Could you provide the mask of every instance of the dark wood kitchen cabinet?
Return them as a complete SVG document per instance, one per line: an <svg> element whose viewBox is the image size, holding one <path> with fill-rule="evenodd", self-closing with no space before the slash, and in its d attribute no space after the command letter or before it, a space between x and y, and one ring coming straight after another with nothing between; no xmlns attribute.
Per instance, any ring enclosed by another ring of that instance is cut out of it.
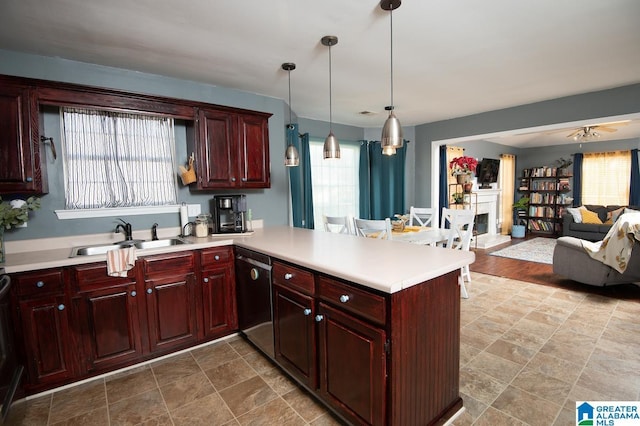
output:
<svg viewBox="0 0 640 426"><path fill-rule="evenodd" d="M84 354L83 373L91 373L102 372L133 363L141 359L143 355L141 340L139 312L139 301L142 296L138 296L134 271L130 272L128 277L108 277L105 262L76 266L71 268L73 287L73 295L74 319L72 326L76 328Z"/></svg>
<svg viewBox="0 0 640 426"><path fill-rule="evenodd" d="M190 251L175 253L171 253L148 256L141 259L146 307L146 317L148 325L148 341L151 353L156 354L166 353L193 345L197 342L196 282L195 267L195 253Z"/></svg>
<svg viewBox="0 0 640 426"><path fill-rule="evenodd" d="M41 161L39 134L39 116L35 90L25 85L11 83L0 77L0 165L0 194L18 193L23 194L40 194L48 192L45 167L46 162Z"/></svg>
<svg viewBox="0 0 640 426"><path fill-rule="evenodd" d="M201 307L203 322L203 336L206 341L229 334L238 329L235 286L235 276L232 247L216 247L200 251L201 276L202 302Z"/></svg>
<svg viewBox="0 0 640 426"><path fill-rule="evenodd" d="M193 135L189 136L190 150L194 152L196 156L197 189L244 188L270 188L270 167L269 152L268 119L272 114L228 109L199 109L197 125Z"/></svg>
<svg viewBox="0 0 640 426"><path fill-rule="evenodd" d="M274 262L272 274L273 288L273 312L275 351L276 361L287 371L311 389L316 389L317 385L316 326L314 320L315 313L314 290L314 275L308 271L278 262Z"/></svg>
<svg viewBox="0 0 640 426"><path fill-rule="evenodd" d="M58 268L11 275L13 282L12 295L13 303L16 308L15 324L18 329L16 335L22 336L28 375L27 388L36 390L52 387L66 382L76 374L71 331L69 327L69 311L65 291L63 270Z"/></svg>

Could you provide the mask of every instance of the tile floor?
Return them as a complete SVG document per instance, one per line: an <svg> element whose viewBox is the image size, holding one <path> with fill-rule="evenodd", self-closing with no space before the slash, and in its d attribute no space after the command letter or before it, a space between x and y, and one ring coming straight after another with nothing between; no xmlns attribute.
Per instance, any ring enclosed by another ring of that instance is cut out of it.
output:
<svg viewBox="0 0 640 426"><path fill-rule="evenodd" d="M575 400L639 400L640 393L640 301L620 300L576 291L533 284L495 276L473 273L473 282L468 287L470 298L462 300L461 333L460 388L466 411L452 423L460 425L575 425ZM121 373L39 397L17 407L8 423L16 425L278 425L335 425L339 424L328 412L283 375L248 344L236 337Z"/></svg>

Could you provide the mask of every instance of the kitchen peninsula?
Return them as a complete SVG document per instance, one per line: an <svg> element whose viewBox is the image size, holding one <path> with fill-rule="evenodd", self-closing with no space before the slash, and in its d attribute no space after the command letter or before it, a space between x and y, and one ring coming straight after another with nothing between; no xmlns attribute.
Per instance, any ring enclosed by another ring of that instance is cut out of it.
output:
<svg viewBox="0 0 640 426"><path fill-rule="evenodd" d="M385 241L286 227L267 227L247 236L240 235L189 239L191 244L138 251L139 259L129 279L123 286L129 290L146 296L155 277L145 279L145 273L180 255L180 262L172 265L192 265L194 272L184 273L187 292L193 293L195 303L206 301L198 284L214 274L204 273L207 254L214 250L229 250L233 244L271 256L274 266L274 315L276 362L297 381L347 420L355 424L388 424L399 425L443 423L462 408L459 386L460 291L458 285L459 268L474 261L474 254L391 241ZM83 265L97 265L106 259L105 255L68 257L71 246L18 254L9 252L5 268L12 274L60 271L62 289L55 303L75 301L74 289L80 288L68 271ZM120 365L114 364L112 370L157 356L150 341L151 319L140 312L147 310L145 299L139 296L140 304L132 339L141 341L139 354ZM193 338L183 341L186 346L206 342L206 312L193 308L205 320L197 319ZM69 335L73 342L86 337L72 335L83 309L73 309L62 319L69 322ZM61 383L67 383L106 371L75 366L72 372L82 371L85 376L70 374ZM70 359L71 364L87 363L87 353ZM288 350L293 347L303 350L304 358L295 358ZM232 319L225 329L228 335L238 330ZM310 334L287 335L288 339L281 339L278 331ZM300 321L290 321L296 313L299 305ZM101 276L101 283L110 278Z"/></svg>

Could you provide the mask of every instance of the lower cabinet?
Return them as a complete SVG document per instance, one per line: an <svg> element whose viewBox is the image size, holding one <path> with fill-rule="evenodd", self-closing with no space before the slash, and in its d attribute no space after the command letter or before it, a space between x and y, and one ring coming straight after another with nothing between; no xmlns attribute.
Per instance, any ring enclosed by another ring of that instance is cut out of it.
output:
<svg viewBox="0 0 640 426"><path fill-rule="evenodd" d="M229 246L200 250L201 277L203 326L203 337L208 340L227 335L238 328L235 286L235 276L233 260L233 250Z"/></svg>
<svg viewBox="0 0 640 426"><path fill-rule="evenodd" d="M28 376L28 387L36 389L45 385L62 383L75 376L72 339L70 328L68 304L64 289L63 269L57 268L34 272L18 274L11 277L14 283L12 290L12 301L15 311L16 336L21 336L23 340L23 355L25 359Z"/></svg>
<svg viewBox="0 0 640 426"><path fill-rule="evenodd" d="M142 259L144 279L144 287L149 344L151 353L162 353L184 348L197 343L197 325L195 293L196 279L194 271L195 263L195 254L191 252L182 252L149 256Z"/></svg>
<svg viewBox="0 0 640 426"><path fill-rule="evenodd" d="M142 357L143 353L141 338L139 317L140 305L135 276L132 271L131 276L122 278L108 277L105 262L78 266L71 269L73 276L73 298L74 316L76 320L73 324L79 336L84 355L82 371L91 373L107 371L129 363L133 363Z"/></svg>

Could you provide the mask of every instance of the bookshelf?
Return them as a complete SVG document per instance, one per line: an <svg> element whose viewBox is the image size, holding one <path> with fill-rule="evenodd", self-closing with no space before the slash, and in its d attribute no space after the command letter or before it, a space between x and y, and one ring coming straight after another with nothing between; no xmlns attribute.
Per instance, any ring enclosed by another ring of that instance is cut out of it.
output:
<svg viewBox="0 0 640 426"><path fill-rule="evenodd" d="M530 198L528 211L521 213L520 218L526 223L528 232L542 234L561 235L562 215L566 208L572 204L568 196L571 191L571 175L569 170L565 168L549 167L545 166L522 170L524 175L520 179L518 190L522 195Z"/></svg>

